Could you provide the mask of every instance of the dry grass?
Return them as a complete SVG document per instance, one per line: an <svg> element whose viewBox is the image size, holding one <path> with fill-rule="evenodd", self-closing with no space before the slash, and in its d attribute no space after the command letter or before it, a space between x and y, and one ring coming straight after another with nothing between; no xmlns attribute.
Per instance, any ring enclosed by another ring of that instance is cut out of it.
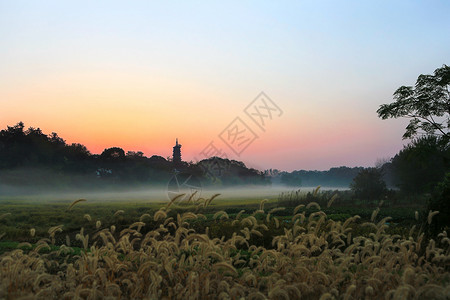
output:
<svg viewBox="0 0 450 300"><path fill-rule="evenodd" d="M302 299L450 299L450 241L446 232L440 234L437 241L432 240L425 242L423 234L412 229L409 236L390 235L385 232L389 218L376 221L377 210L372 216L372 221L364 224L371 231L368 236L351 236L352 227L358 219L358 215L340 223L329 219L322 210L308 215L304 206L297 206L291 223L282 223L270 215L283 208L272 209L262 218L257 219L255 215L264 214L264 200L253 215L243 217L242 210L232 222L243 229L233 233L230 239L209 236L208 228L203 232L197 232L191 228L190 222L205 217L198 212L218 195L209 198L198 200L193 204L195 211L171 216L170 208L174 200L151 216L147 214L120 232L115 232L115 227L103 228L98 220L95 231L87 233L83 228L75 237L85 250L79 255L74 255L67 235L65 244L56 251L44 254L40 250L54 244L56 234L65 235L63 224L49 229L49 239L41 239L35 248L28 252L18 249L0 256L0 299L104 299ZM282 227L285 233L273 237L272 249L250 244L252 236L263 236L273 227ZM225 211L219 211L214 216L215 222L228 222L228 216ZM158 222L154 229L143 232L146 218ZM436 212L431 212L427 221L431 221ZM319 207L318 203L310 203L307 207Z"/></svg>

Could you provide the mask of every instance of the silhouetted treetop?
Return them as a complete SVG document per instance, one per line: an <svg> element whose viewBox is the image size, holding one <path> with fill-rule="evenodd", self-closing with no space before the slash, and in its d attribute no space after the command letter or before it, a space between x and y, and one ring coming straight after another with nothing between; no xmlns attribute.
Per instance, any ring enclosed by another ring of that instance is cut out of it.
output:
<svg viewBox="0 0 450 300"><path fill-rule="evenodd" d="M125 153L123 149L118 147L111 147L113 148L108 148L103 151L101 155L101 158L106 159L111 159L115 160L124 159L125 157Z"/></svg>
<svg viewBox="0 0 450 300"><path fill-rule="evenodd" d="M443 137L446 142L449 142L450 114L450 94L449 90L450 80L450 67L444 64L442 67L435 70L433 75L420 75L417 80L415 86L402 86L395 91L394 96L395 102L381 105L377 112L382 119L404 117L410 119L410 121L403 136L404 139L414 137L418 135L434 135Z"/></svg>
<svg viewBox="0 0 450 300"><path fill-rule="evenodd" d="M373 168L367 168L360 171L355 177L349 187L355 192L356 197L366 200L379 200L387 191L386 185L382 177L383 177L381 169Z"/></svg>
<svg viewBox="0 0 450 300"><path fill-rule="evenodd" d="M149 159L151 162L163 162L163 163L167 162L167 161L164 157L156 155L151 156Z"/></svg>
<svg viewBox="0 0 450 300"><path fill-rule="evenodd" d="M415 139L401 150L392 160L391 166L394 177L394 183L403 191L409 193L415 193L430 192L437 183L441 181L450 168L450 147L442 142L441 139L435 136L429 136Z"/></svg>

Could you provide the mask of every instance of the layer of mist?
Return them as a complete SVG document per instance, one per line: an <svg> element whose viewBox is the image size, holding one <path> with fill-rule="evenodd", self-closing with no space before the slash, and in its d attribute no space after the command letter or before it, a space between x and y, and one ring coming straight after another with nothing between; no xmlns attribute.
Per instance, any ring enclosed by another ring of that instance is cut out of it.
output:
<svg viewBox="0 0 450 300"><path fill-rule="evenodd" d="M300 187L296 188L279 185L269 186L245 186L220 188L208 187L202 188L180 187L179 190L171 190L169 186L159 186L147 187L143 186L137 187L129 187L123 186L112 189L93 190L85 189L73 189L64 191L33 187L31 188L22 188L0 185L0 202L16 200L35 201L65 201L69 202L81 198L96 202L101 201L159 202L169 201L173 197L180 194L185 194L185 200L195 192L195 198L203 197L204 198L210 197L215 194L221 194L216 200L225 199L262 199L266 198L270 199L275 198L283 192L289 192L295 190L305 193L313 191L316 187ZM321 187L321 190L346 190L346 188L338 187Z"/></svg>

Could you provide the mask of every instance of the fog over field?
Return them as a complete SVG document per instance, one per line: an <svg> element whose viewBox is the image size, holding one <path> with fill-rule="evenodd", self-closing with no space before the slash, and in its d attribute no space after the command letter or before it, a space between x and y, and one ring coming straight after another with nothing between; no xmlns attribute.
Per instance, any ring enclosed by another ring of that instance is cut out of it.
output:
<svg viewBox="0 0 450 300"><path fill-rule="evenodd" d="M15 188L3 185L0 185L0 201L16 200L37 201L71 201L82 198L91 201L118 201L141 202L149 201L154 202L161 202L168 201L170 197L176 196L178 194L185 194L189 196L197 190L195 197L209 197L215 194L221 194L216 200L225 199L253 199L276 198L281 192L289 192L295 190L305 193L313 191L316 187L289 187L281 185L265 186L251 186L220 188L214 188L210 187L197 189L193 188L180 188L178 192L172 191L166 186L128 188L122 187L118 190L85 190L85 189L65 191L62 192L44 188L40 189L32 188ZM344 190L349 189L344 187L321 187L320 190Z"/></svg>

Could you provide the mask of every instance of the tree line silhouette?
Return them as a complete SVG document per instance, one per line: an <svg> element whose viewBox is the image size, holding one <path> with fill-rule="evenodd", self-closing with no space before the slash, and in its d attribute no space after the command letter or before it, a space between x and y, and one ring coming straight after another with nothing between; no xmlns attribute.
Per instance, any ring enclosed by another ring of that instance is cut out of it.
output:
<svg viewBox="0 0 450 300"><path fill-rule="evenodd" d="M30 127L26 130L23 121L0 131L0 185L46 185L56 187L98 186L127 184L156 185L166 184L175 171L171 160L157 155L147 157L140 151L126 151L119 147L106 148L101 154L93 154L83 145L79 143L68 144L64 139L54 132L48 135L39 128ZM269 184L270 180L260 171L246 167L244 163L232 160L217 158L210 158L197 162L184 162L179 166L177 166L178 172L187 172L200 177L206 185L211 184L229 185L234 184ZM216 166L218 161L224 170L218 178L207 168Z"/></svg>

